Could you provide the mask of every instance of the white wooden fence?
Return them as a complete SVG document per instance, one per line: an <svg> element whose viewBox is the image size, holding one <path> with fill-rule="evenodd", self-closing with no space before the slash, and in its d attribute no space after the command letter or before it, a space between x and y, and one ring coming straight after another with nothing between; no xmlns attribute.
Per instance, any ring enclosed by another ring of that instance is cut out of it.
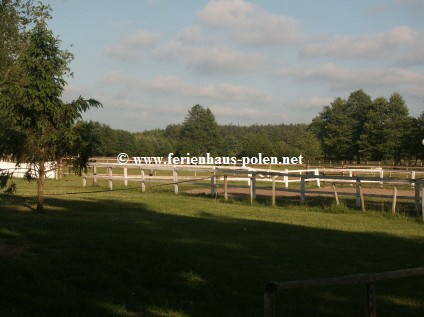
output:
<svg viewBox="0 0 424 317"><path fill-rule="evenodd" d="M87 186L87 179L93 179L93 184L97 184L98 179L107 180L109 189L113 190L113 181L123 181L125 186L128 186L128 182L139 182L142 193L146 190L146 183L163 183L174 186L174 192L178 194L180 184L187 184L210 187L211 195L216 196L218 186L223 188L225 200L228 199L229 182L247 182L247 186L238 184L231 187L248 188L251 202L255 199L257 189L270 189L257 186L257 182L271 182L272 205L276 204L276 191L294 192L299 194L301 203L306 203L306 194L319 195L331 195L332 193L327 191L311 190L306 189L306 182L314 182L319 189L322 181L333 184L335 200L339 203L338 195L355 196L356 206L365 212L364 196L383 198L393 198L392 210L395 211L397 199L414 201L417 214L424 209L424 199L420 199L420 188L423 187L422 194L424 198L424 179L415 179L416 176L424 175L424 172L402 171L403 175L407 174L408 178L401 178L383 177L386 172L380 169L376 170L362 169L353 169L341 171L340 169L278 170L245 168L239 167L217 166L175 165L127 164L123 165L115 163L90 163L93 173L89 175L83 174L83 186ZM363 183L376 184L388 184L395 185L393 195L363 193L362 187ZM397 196L397 185L413 187L415 195L407 196ZM350 184L355 186L355 192L338 192L335 186L336 183ZM289 189L289 183L300 183L300 189ZM154 175L156 171L169 171L171 175ZM97 174L99 167L106 169L107 174ZM138 175L127 174L129 169L139 171ZM113 169L122 169L123 173L113 174ZM277 183L284 183L284 188L276 188ZM377 173L379 177L362 175ZM194 173L193 176L182 176L188 172ZM343 175L328 175L328 173L335 174L339 173ZM145 175L148 170L150 175ZM222 180L223 184L217 184Z"/></svg>

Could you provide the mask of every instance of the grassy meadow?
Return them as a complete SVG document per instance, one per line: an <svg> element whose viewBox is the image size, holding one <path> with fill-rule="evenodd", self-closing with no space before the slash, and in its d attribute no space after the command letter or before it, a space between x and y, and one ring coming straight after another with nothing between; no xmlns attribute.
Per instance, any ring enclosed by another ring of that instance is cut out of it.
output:
<svg viewBox="0 0 424 317"><path fill-rule="evenodd" d="M100 182L98 186L81 188L81 178L67 177L59 181L48 181L46 188L46 212L41 214L33 213L35 184L17 180L18 192L12 196L0 195L0 316L94 316L111 317L140 316L144 317L263 316L263 292L265 284L271 280L277 281L331 277L361 273L379 272L424 266L424 224L414 218L380 212L363 213L345 208L338 210L313 206L282 206L274 208L260 202L251 205L237 199L226 203L219 199L184 194L174 195L171 186L148 187L143 195L133 182L128 189L114 183L114 191L106 191L106 183ZM278 316L364 316L364 286L356 285L338 287L283 291L279 293L277 306ZM377 283L377 314L383 316L424 316L424 277L415 277Z"/></svg>

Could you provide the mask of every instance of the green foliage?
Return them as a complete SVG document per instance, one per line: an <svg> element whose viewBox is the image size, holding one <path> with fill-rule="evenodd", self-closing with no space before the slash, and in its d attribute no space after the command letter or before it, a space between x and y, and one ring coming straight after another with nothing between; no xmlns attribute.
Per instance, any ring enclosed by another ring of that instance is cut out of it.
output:
<svg viewBox="0 0 424 317"><path fill-rule="evenodd" d="M221 136L214 116L209 108L204 108L198 104L191 108L182 125L179 135L179 141L178 152L182 155L189 153L193 156L201 156L209 153L213 156L217 155L221 142Z"/></svg>
<svg viewBox="0 0 424 317"><path fill-rule="evenodd" d="M50 7L40 6L31 8L35 22L33 28L23 37L27 40L16 58L13 50L9 52L20 78L20 81L7 80L2 87L0 98L0 104L1 122L6 123L2 128L0 134L0 156L9 156L17 162L31 163L32 169L32 175L36 177L38 186L37 205L38 210L43 210L43 188L45 173L45 163L49 161L55 161L64 156L78 155L82 153L75 153L76 145L82 136L77 134L74 125L76 121L81 118L81 113L92 107L100 107L101 105L98 101L91 99L86 100L81 97L70 103L65 103L60 99L66 83L65 78L70 72L68 65L72 58L72 53L60 49L60 42L46 26L45 19L49 18ZM76 166L85 167L87 156L80 156Z"/></svg>
<svg viewBox="0 0 424 317"><path fill-rule="evenodd" d="M392 94L388 101L383 97L379 97L373 100L361 90L351 93L347 101L337 97L330 106L326 106L312 122L311 129L321 142L322 148L327 159L368 160L393 160L399 163L408 153L407 144L411 136L413 121L408 116L408 110L401 95L397 93Z"/></svg>

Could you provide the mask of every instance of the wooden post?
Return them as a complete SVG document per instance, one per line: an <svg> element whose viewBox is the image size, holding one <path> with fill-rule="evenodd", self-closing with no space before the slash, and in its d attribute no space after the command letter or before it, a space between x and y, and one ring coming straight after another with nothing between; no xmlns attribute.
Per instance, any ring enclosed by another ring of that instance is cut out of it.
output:
<svg viewBox="0 0 424 317"><path fill-rule="evenodd" d="M380 171L380 178L384 178L384 171L382 168ZM383 187L383 181L380 182L380 187Z"/></svg>
<svg viewBox="0 0 424 317"><path fill-rule="evenodd" d="M141 171L141 191L143 194L146 190L145 181L145 172L142 168Z"/></svg>
<svg viewBox="0 0 424 317"><path fill-rule="evenodd" d="M126 167L122 168L124 169L124 186L127 187L128 185L128 171Z"/></svg>
<svg viewBox="0 0 424 317"><path fill-rule="evenodd" d="M352 169L349 169L349 177L353 177L353 173ZM351 184L350 182L350 186L353 186L352 182Z"/></svg>
<svg viewBox="0 0 424 317"><path fill-rule="evenodd" d="M173 171L173 175L174 189L175 194L178 194L178 174L176 169L174 165Z"/></svg>
<svg viewBox="0 0 424 317"><path fill-rule="evenodd" d="M318 177L316 180L317 187L320 188L320 180ZM319 176L319 171L320 170L316 169L315 168L314 175Z"/></svg>
<svg viewBox="0 0 424 317"><path fill-rule="evenodd" d="M288 175L284 176L285 187L287 190L288 186L288 176L286 176ZM285 173L288 174L288 169L285 169Z"/></svg>
<svg viewBox="0 0 424 317"><path fill-rule="evenodd" d="M93 185L97 185L97 166L93 166Z"/></svg>
<svg viewBox="0 0 424 317"><path fill-rule="evenodd" d="M366 317L376 317L376 308L375 289L375 282L370 282L372 283L366 283Z"/></svg>
<svg viewBox="0 0 424 317"><path fill-rule="evenodd" d="M340 204L336 188L335 184L333 183L332 187L333 187L335 197L336 203L336 205L340 205Z"/></svg>
<svg viewBox="0 0 424 317"><path fill-rule="evenodd" d="M86 175L87 174L83 174L83 187L86 187L87 182Z"/></svg>
<svg viewBox="0 0 424 317"><path fill-rule="evenodd" d="M274 175L272 178L272 206L275 206L276 204L276 178Z"/></svg>
<svg viewBox="0 0 424 317"><path fill-rule="evenodd" d="M269 287L267 286L264 293L264 317L276 317L276 292L275 287Z"/></svg>
<svg viewBox="0 0 424 317"><path fill-rule="evenodd" d="M415 171L411 171L411 180L415 180L416 178L416 172ZM411 183L411 186L414 187L415 185L415 183Z"/></svg>
<svg viewBox="0 0 424 317"><path fill-rule="evenodd" d="M228 201L228 184L227 175L224 175L224 197L225 201Z"/></svg>
<svg viewBox="0 0 424 317"><path fill-rule="evenodd" d="M112 175L112 167L108 167L108 172L109 178L108 180L109 190L113 190Z"/></svg>
<svg viewBox="0 0 424 317"><path fill-rule="evenodd" d="M301 204L304 204L306 202L305 193L305 177L303 176L301 176L301 187L300 198Z"/></svg>
<svg viewBox="0 0 424 317"><path fill-rule="evenodd" d="M211 190L211 196L214 197L216 196L215 185L215 174L213 171L212 173L210 186Z"/></svg>
<svg viewBox="0 0 424 317"><path fill-rule="evenodd" d="M360 196L361 208L364 213L366 211L365 208L364 198L362 190L362 186L360 184L359 187Z"/></svg>
<svg viewBox="0 0 424 317"><path fill-rule="evenodd" d="M257 173L253 174L252 181L252 189L253 199L256 199L256 178L257 174L255 174Z"/></svg>
<svg viewBox="0 0 424 317"><path fill-rule="evenodd" d="M415 190L415 207L418 218L420 215L420 187L416 180L414 180Z"/></svg>
<svg viewBox="0 0 424 317"><path fill-rule="evenodd" d="M360 181L358 178L356 181L356 208L359 208L360 206Z"/></svg>
<svg viewBox="0 0 424 317"><path fill-rule="evenodd" d="M254 199L253 194L254 196L253 191L253 179L250 179L249 193L250 197L250 203L252 204Z"/></svg>
<svg viewBox="0 0 424 317"><path fill-rule="evenodd" d="M398 187L394 186L393 195L392 211L393 214L397 213L396 212L396 208L397 192L397 188Z"/></svg>

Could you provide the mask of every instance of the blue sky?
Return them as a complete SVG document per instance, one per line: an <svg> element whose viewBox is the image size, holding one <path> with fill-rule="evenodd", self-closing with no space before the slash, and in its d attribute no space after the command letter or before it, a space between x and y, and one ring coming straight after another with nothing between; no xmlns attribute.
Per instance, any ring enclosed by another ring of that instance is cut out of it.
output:
<svg viewBox="0 0 424 317"><path fill-rule="evenodd" d="M424 0L377 0L373 1L315 0L286 1L282 0L114 0L51 0L46 2L53 7L53 18L49 25L62 41L62 46L76 55L71 67L75 77L69 78L64 97L69 100L80 96L96 98L105 106L99 110L91 110L83 117L109 124L111 127L133 131L162 128L169 124L182 122L191 106L199 104L212 110L219 124L307 123L336 97L346 98L354 90L363 89L374 98L381 96L389 97L393 92L398 92L404 97L412 115L416 116L424 110Z"/></svg>

